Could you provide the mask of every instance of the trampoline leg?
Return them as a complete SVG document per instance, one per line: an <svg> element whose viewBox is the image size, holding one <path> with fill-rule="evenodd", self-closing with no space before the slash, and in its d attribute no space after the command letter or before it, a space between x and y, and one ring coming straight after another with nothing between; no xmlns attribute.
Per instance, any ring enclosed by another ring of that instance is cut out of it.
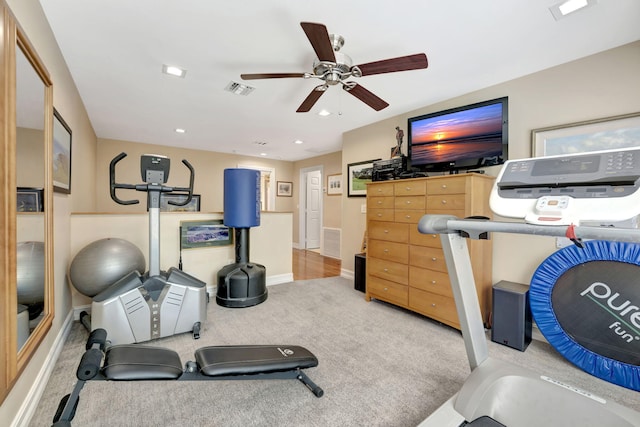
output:
<svg viewBox="0 0 640 427"><path fill-rule="evenodd" d="M296 378L300 381L317 397L323 397L324 391L311 380L302 370L298 369Z"/></svg>

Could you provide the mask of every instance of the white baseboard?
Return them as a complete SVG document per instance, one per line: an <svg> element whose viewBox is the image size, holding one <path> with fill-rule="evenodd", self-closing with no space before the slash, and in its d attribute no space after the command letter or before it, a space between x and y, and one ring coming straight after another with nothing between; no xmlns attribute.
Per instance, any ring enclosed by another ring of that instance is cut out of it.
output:
<svg viewBox="0 0 640 427"><path fill-rule="evenodd" d="M25 426L29 424L37 408L40 399L43 393L63 347L71 328L75 310L69 312L45 360L19 410L11 425L12 427Z"/></svg>
<svg viewBox="0 0 640 427"><path fill-rule="evenodd" d="M342 269L341 268L341 272L340 276L349 279L354 279L354 272L350 270Z"/></svg>
<svg viewBox="0 0 640 427"><path fill-rule="evenodd" d="M266 279L266 284L267 286L280 284L284 283L288 283L294 281L293 277L293 273L287 273L285 274L276 275L272 276L268 276Z"/></svg>

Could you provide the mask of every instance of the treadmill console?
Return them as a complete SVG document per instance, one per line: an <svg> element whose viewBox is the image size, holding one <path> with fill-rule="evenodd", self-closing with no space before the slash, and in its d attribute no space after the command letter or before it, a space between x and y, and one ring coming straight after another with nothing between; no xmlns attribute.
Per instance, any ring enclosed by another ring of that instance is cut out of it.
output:
<svg viewBox="0 0 640 427"><path fill-rule="evenodd" d="M636 215L633 206L638 206L640 199L640 148L535 158L507 161L500 172L491 194L490 205L494 213L503 217L522 218L531 223L557 225L577 224L585 221L614 222L628 220Z"/></svg>

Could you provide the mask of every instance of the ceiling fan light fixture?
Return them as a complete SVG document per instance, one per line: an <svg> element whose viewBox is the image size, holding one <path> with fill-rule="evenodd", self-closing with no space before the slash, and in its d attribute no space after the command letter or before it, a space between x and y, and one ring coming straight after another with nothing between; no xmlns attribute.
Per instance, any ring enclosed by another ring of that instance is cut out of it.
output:
<svg viewBox="0 0 640 427"><path fill-rule="evenodd" d="M186 75L186 70L183 69L175 66L171 66L169 65L163 64L162 71L165 74L181 78L184 78Z"/></svg>
<svg viewBox="0 0 640 427"><path fill-rule="evenodd" d="M299 144L303 144L303 141L298 139L294 141L294 144L301 145Z"/></svg>

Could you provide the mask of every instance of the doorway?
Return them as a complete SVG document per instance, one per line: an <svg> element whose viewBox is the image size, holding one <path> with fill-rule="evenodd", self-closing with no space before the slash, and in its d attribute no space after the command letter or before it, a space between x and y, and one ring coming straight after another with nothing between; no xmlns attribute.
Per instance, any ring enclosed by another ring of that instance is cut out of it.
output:
<svg viewBox="0 0 640 427"><path fill-rule="evenodd" d="M299 221L300 226L299 235L299 245L300 249L320 249L321 245L321 235L323 220L322 216L323 208L323 190L322 186L323 178L323 170L321 165L312 167L301 169L300 174Z"/></svg>
<svg viewBox="0 0 640 427"><path fill-rule="evenodd" d="M238 164L237 168L244 168L258 170L260 171L261 177L260 189L261 193L260 195L261 211L274 211L276 206L275 202L276 188L275 169L266 167Z"/></svg>

